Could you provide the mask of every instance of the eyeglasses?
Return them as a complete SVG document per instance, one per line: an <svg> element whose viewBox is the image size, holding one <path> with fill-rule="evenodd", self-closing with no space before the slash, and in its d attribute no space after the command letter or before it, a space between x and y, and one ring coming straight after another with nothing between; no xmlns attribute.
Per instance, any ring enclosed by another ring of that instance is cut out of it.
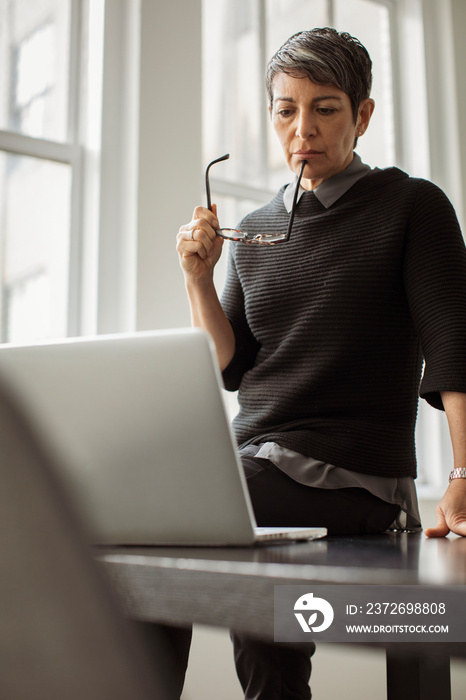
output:
<svg viewBox="0 0 466 700"><path fill-rule="evenodd" d="M307 161L303 160L301 166L300 172L298 177L294 194L288 227L286 233L273 233L255 234L240 230L228 228L216 229L216 235L227 240L241 242L248 244L262 244L270 245L288 241L290 236L294 218L299 187L305 165ZM211 196L210 190L209 173L211 166L219 162L229 159L229 153L212 161L207 167L205 175L205 179L208 209L212 211Z"/></svg>

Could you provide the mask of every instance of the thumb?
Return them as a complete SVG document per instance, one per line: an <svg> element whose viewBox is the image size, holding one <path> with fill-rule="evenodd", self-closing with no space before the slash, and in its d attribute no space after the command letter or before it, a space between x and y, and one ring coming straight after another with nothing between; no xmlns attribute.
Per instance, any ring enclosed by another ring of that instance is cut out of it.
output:
<svg viewBox="0 0 466 700"><path fill-rule="evenodd" d="M425 529L424 534L428 537L443 537L447 536L451 529L447 525L444 513L442 509L438 509L436 512L436 518L437 522L435 527Z"/></svg>

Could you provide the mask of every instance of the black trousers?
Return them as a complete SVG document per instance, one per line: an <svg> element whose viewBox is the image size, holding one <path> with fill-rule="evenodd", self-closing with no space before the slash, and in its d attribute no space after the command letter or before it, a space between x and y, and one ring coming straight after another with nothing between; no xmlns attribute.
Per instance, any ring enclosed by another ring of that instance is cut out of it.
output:
<svg viewBox="0 0 466 700"><path fill-rule="evenodd" d="M302 485L289 477L268 460L244 456L242 461L257 523L260 526L325 526L330 534L340 535L361 534L375 534L385 531L395 519L399 511L399 506L387 503L361 488L321 489Z"/></svg>
<svg viewBox="0 0 466 700"><path fill-rule="evenodd" d="M400 507L385 502L361 488L347 488L335 490L314 488L302 485L289 477L267 460L246 456L242 460L256 520L259 526L326 526L330 534L375 534L385 531L397 516ZM297 645L266 642L235 631L231 632L236 669L246 700L309 700L311 696L309 685L311 670L311 657L315 650L315 643ZM191 629L179 629L171 641L177 641L172 650L178 671L178 679L173 700L178 700L182 686L188 658ZM219 687L218 696L222 694Z"/></svg>
<svg viewBox="0 0 466 700"><path fill-rule="evenodd" d="M348 535L353 534L375 534L385 531L397 516L399 507L381 500L362 488L320 489L305 486L293 480L267 460L244 456L242 460L257 523L261 526L326 526L330 534ZM309 700L311 693L309 685L311 670L311 657L315 650L315 643L296 645L265 642L237 632L232 632L236 670L247 700Z"/></svg>

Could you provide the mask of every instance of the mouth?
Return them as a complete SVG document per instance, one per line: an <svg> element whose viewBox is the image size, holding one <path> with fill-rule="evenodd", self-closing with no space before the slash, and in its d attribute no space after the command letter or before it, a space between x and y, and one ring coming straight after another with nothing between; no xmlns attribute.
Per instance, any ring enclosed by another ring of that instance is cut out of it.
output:
<svg viewBox="0 0 466 700"><path fill-rule="evenodd" d="M320 156L324 153L323 152L311 149L306 151L302 150L297 151L293 154L296 156L300 159L310 159L315 158Z"/></svg>

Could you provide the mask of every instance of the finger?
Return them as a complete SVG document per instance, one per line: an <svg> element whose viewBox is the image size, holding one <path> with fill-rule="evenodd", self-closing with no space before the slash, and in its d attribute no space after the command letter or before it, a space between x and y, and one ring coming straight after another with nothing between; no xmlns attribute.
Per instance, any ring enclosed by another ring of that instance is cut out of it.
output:
<svg viewBox="0 0 466 700"><path fill-rule="evenodd" d="M202 233L202 229L195 224L198 223L194 221L184 226L180 227L179 231L177 235L177 242L181 243L184 241L191 242L196 240L202 242L202 241L210 238L207 232L205 237ZM199 226L201 225L199 222Z"/></svg>
<svg viewBox="0 0 466 700"><path fill-rule="evenodd" d="M437 526L432 528L428 528L424 530L424 534L429 538L436 538L445 537L449 534L450 530L447 526Z"/></svg>
<svg viewBox="0 0 466 700"><path fill-rule="evenodd" d="M437 523L435 527L425 529L424 533L427 537L431 538L436 537L444 537L448 535L451 529L447 525L443 511L437 511L436 516Z"/></svg>
<svg viewBox="0 0 466 700"><path fill-rule="evenodd" d="M183 256L190 256L197 255L204 260L211 255L211 251L213 248L213 244L208 235L197 229L181 228L177 236L177 245L176 247L179 254Z"/></svg>
<svg viewBox="0 0 466 700"><path fill-rule="evenodd" d="M199 220L204 221L213 229L219 228L219 223L217 217L216 205L212 205L212 211L203 207L198 206L194 210L192 218L193 222Z"/></svg>
<svg viewBox="0 0 466 700"><path fill-rule="evenodd" d="M185 237L194 240L199 240L202 242L214 241L216 237L216 230L219 226L218 222L214 216L212 222L213 226L211 226L209 222L204 219L194 219L179 231L185 231Z"/></svg>
<svg viewBox="0 0 466 700"><path fill-rule="evenodd" d="M197 255L204 260L207 256L207 252L203 244L191 238L187 238L185 233L179 233L177 239L177 244L176 249L180 256L187 257Z"/></svg>
<svg viewBox="0 0 466 700"><path fill-rule="evenodd" d="M207 226L205 221L200 221L198 226L194 226L190 234L191 240L196 240L200 242L205 246L207 254L212 254L218 240L218 237L215 229L208 225ZM217 226L218 228L218 221Z"/></svg>

